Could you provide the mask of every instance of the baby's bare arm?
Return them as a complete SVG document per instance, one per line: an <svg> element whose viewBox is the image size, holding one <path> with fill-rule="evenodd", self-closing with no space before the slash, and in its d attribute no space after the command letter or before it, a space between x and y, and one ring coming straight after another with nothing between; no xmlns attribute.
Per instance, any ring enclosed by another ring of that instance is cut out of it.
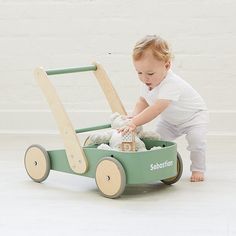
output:
<svg viewBox="0 0 236 236"><path fill-rule="evenodd" d="M160 99L153 105L147 107L140 113L132 119L132 123L138 126L145 124L149 122L155 118L160 114L169 106L171 102L170 100Z"/></svg>
<svg viewBox="0 0 236 236"><path fill-rule="evenodd" d="M149 122L155 118L169 106L171 102L170 100L160 99L153 105L146 107L144 110L134 117L132 119L129 124L125 126L118 129L118 132L124 134L128 132L131 132L135 130L137 126L140 126L145 124Z"/></svg>
<svg viewBox="0 0 236 236"><path fill-rule="evenodd" d="M145 99L142 97L140 97L136 104L133 112L132 113L132 117L133 117L139 114L140 113L149 106Z"/></svg>

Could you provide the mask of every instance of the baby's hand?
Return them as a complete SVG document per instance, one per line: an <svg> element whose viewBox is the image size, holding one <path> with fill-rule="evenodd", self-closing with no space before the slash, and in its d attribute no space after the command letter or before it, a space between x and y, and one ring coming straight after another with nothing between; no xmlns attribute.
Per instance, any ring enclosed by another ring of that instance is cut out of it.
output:
<svg viewBox="0 0 236 236"><path fill-rule="evenodd" d="M131 115L126 115L127 120L128 119L131 119L135 116Z"/></svg>
<svg viewBox="0 0 236 236"><path fill-rule="evenodd" d="M123 135L130 132L135 131L136 127L136 125L132 122L131 122L127 125L117 129L118 133L121 133Z"/></svg>
<svg viewBox="0 0 236 236"><path fill-rule="evenodd" d="M122 115L122 117L124 120L128 120L126 119L130 120L135 116L129 115Z"/></svg>

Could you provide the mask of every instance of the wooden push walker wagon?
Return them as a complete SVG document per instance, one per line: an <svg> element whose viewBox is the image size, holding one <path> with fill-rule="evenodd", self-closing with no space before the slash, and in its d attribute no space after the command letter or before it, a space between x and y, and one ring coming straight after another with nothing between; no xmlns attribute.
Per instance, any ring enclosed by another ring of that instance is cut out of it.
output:
<svg viewBox="0 0 236 236"><path fill-rule="evenodd" d="M54 87L49 80L47 76L71 73L93 71L104 93L111 108L112 112L118 112L121 114L127 114L111 82L101 65L95 63L91 65L82 67L50 70L45 70L39 67L35 71L35 76L48 102L58 126L62 138L64 142L65 149L48 151L39 145L32 145L26 150L24 160L25 168L30 178L37 182L42 182L48 177L50 170L54 170L74 174L95 178L97 186L103 196L110 198L118 198L123 192L126 185L152 183L159 181L169 185L178 181L181 177L183 168L181 158L177 151L177 145L173 142L148 139L143 140L148 150L140 152L121 152L110 150L105 150L97 149L97 145L87 145L86 143L82 146L77 133L85 132L109 128L110 124L101 125L97 126L79 129L74 129L70 120L60 100ZM156 145L162 148L156 150L149 150Z"/></svg>

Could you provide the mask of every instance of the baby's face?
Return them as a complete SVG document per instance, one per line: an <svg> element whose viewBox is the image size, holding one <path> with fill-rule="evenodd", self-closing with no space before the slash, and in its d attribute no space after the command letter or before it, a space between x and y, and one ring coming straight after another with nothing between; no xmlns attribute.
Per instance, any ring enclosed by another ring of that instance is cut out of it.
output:
<svg viewBox="0 0 236 236"><path fill-rule="evenodd" d="M170 62L166 62L157 60L152 54L151 50L147 50L142 57L138 60L134 60L134 66L138 74L140 80L149 87L149 90L151 90L155 87L158 86L165 77L170 67Z"/></svg>

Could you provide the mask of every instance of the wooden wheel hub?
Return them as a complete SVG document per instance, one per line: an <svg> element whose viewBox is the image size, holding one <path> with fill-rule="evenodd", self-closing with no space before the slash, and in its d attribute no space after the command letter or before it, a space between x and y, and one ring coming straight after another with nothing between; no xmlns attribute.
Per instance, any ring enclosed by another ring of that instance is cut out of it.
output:
<svg viewBox="0 0 236 236"><path fill-rule="evenodd" d="M120 195L121 195L124 190L126 182L126 179L124 170L122 166L116 159L107 157L109 158L103 158L98 164L96 170L96 182L99 189L103 195L110 198L114 198L119 196Z"/></svg>
<svg viewBox="0 0 236 236"><path fill-rule="evenodd" d="M47 178L50 170L50 161L47 153L45 150L45 149L38 145L31 145L27 150L25 154L25 158L24 160L25 164L25 168L28 174L33 180L37 182L41 182Z"/></svg>

